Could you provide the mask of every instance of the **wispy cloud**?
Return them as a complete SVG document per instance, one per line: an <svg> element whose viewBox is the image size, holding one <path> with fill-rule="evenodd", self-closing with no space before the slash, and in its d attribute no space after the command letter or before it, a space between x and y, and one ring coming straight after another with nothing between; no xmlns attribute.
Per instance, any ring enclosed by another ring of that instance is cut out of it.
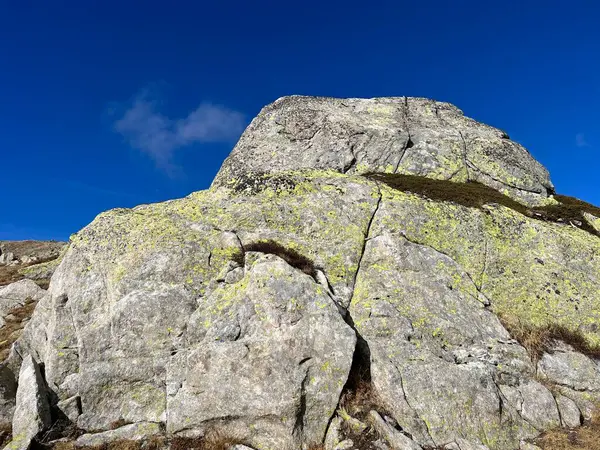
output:
<svg viewBox="0 0 600 450"><path fill-rule="evenodd" d="M144 91L136 97L122 116L114 124L115 131L122 135L131 146L147 154L154 160L158 167L171 173L174 169L172 159L174 152L178 149L196 143L232 142L240 136L245 124L245 119L243 114L220 105L203 102L186 117L174 119L163 115L158 109L159 104L149 91Z"/></svg>
<svg viewBox="0 0 600 450"><path fill-rule="evenodd" d="M578 133L575 137L575 143L577 147L589 147L590 145L587 141L584 134L582 133Z"/></svg>

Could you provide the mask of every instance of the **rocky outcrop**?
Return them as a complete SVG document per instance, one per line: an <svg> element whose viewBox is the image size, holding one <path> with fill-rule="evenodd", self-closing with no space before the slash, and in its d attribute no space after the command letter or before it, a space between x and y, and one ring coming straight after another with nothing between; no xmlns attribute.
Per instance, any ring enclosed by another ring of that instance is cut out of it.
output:
<svg viewBox="0 0 600 450"><path fill-rule="evenodd" d="M450 104L419 98L336 99L295 96L283 98L264 108L252 122L231 154L226 160L213 185L220 186L243 183L256 172L278 172L310 168L336 171L342 173L380 172L415 175L458 182L477 181L497 189L525 203L541 205L554 190L547 171L520 145L510 140L503 131L484 125L464 116L462 111Z"/></svg>
<svg viewBox="0 0 600 450"><path fill-rule="evenodd" d="M380 448L408 445L425 448L514 450L548 429L589 418L600 395L600 369L590 350L600 345L599 237L589 230L527 214L532 205L557 204L547 173L528 153L497 130L467 119L453 106L416 99L335 100L292 97L268 106L251 125L209 189L172 202L108 211L74 236L31 320L13 350L44 363L46 382L53 393L53 407L90 432L108 431L114 423L161 425L170 436L200 437L214 431L257 449L307 449L328 440L330 448L372 435ZM369 171L388 171L398 177L420 175L449 181L449 188L461 191L461 181L478 181L518 199L523 209L483 198L472 202L434 201L424 193L402 190L363 174ZM535 352L515 340L505 323L517 323L523 330L563 329L559 337L579 336L579 348L556 342ZM344 409L348 391L367 384L371 393L361 423L371 423L349 438L337 417L359 408Z"/></svg>
<svg viewBox="0 0 600 450"><path fill-rule="evenodd" d="M65 242L51 241L0 241L0 265L5 264L31 264L51 260L57 258L65 246Z"/></svg>

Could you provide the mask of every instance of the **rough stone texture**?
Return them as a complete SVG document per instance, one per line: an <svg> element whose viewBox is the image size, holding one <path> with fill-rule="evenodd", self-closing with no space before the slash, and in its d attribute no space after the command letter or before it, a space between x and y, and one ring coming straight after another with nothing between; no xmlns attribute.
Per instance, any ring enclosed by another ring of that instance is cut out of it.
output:
<svg viewBox="0 0 600 450"><path fill-rule="evenodd" d="M21 339L16 343L10 371L19 365L18 355L30 354L45 365L46 381L61 403L79 395L82 410L76 424L86 430L108 430L112 422L162 423L168 432L196 436L212 429L236 436L258 449L304 449L322 442L355 359L367 365L382 407L418 445L466 449L512 450L557 424L567 402L556 399L536 378L536 368L524 348L511 338L497 316L518 317L525 326L559 325L581 333L592 344L600 344L600 238L570 225L543 222L496 204L471 208L397 191L359 176L365 170L382 170L390 163L396 171L465 181L468 176L503 190L524 202L543 201L549 186L546 171L498 131L470 121L449 105L412 99L344 101L292 99L278 101L253 122L210 190L165 203L108 211L74 236ZM588 418L600 393L598 363L566 347L541 357L537 370ZM315 267L300 267L293 257L244 250L257 241L273 241L313 261ZM449 170L461 134L467 143L468 163ZM469 162L495 177L520 189L497 185L472 168ZM274 172L258 175L248 171L259 161ZM393 159L403 142L408 149L403 159ZM304 101L315 113L297 110ZM357 133L350 144L339 136ZM357 348L357 331L363 341Z"/></svg>
<svg viewBox="0 0 600 450"><path fill-rule="evenodd" d="M411 174L455 181L478 181L503 191L526 203L534 204L542 202L553 189L548 173L524 148L512 141L500 130L479 123L464 116L462 111L450 104L419 98L336 99L295 96L282 98L263 109L250 125L215 179L215 186L239 182L248 173L265 171L274 172L310 168L334 170L343 173L363 173L368 171Z"/></svg>
<svg viewBox="0 0 600 450"><path fill-rule="evenodd" d="M247 269L247 275L236 285L226 285L214 291L191 317L187 327L189 349L181 352L171 359L167 372L167 407L169 416L168 429L174 433L223 417L238 417L240 435L265 434L266 445L285 447L293 442L320 443L325 435L327 420L333 413L349 370L355 341L355 334L344 322L325 291L307 275L298 272L276 256L268 255L257 259ZM256 430L252 431L248 418L252 418ZM279 436L295 437L293 441L285 440Z"/></svg>
<svg viewBox="0 0 600 450"><path fill-rule="evenodd" d="M27 356L23 361L20 372L18 387L16 398L16 406L14 414L12 426L13 434L13 441L5 448L10 450L23 449L28 449L32 439L51 425L50 407L48 401L46 387L38 365L31 356Z"/></svg>
<svg viewBox="0 0 600 450"><path fill-rule="evenodd" d="M101 446L108 443L120 440L137 441L153 435L157 435L161 433L160 426L156 423L136 423L123 426L116 429L100 433L90 434L85 434L79 437L75 443L76 447L86 447Z"/></svg>

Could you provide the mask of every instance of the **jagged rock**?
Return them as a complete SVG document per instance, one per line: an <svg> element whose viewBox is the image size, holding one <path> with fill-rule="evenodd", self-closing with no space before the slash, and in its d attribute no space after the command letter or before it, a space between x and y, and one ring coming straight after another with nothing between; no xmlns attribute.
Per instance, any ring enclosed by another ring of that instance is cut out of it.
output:
<svg viewBox="0 0 600 450"><path fill-rule="evenodd" d="M44 364L46 380L60 403L79 395L82 410L76 424L86 430L108 430L114 421L164 423L167 432L199 436L213 428L265 450L306 448L322 442L353 364L365 366L378 399L402 429L417 445L467 449L511 450L559 423L557 404L548 390L536 381L536 368L526 350L513 339L497 317L518 318L523 327L561 326L579 334L591 344L600 344L599 238L591 233L567 224L548 222L498 203L460 204L402 191L360 175L366 170L390 170L458 181L478 180L530 205L546 202L552 186L544 169L499 131L471 121L448 105L414 99L343 100L286 98L265 109L248 129L209 190L165 203L108 211L74 236L23 334L15 346L15 354L30 354ZM537 369L589 418L599 386L596 362L571 350L543 355ZM461 157L462 137L467 145L467 164ZM11 361L11 371L20 363L16 355Z"/></svg>
<svg viewBox="0 0 600 450"><path fill-rule="evenodd" d="M31 356L27 356L23 361L20 372L17 392L16 397L16 405L12 425L13 439L6 448L7 450L28 449L32 440L40 433L46 429L51 425L51 415L47 395L46 387L38 365Z"/></svg>
<svg viewBox="0 0 600 450"><path fill-rule="evenodd" d="M140 423L130 424L111 430L99 433L89 434L85 434L76 439L75 446L78 447L92 447L99 446L121 440L134 441L138 441L151 436L161 434L160 426L156 423L146 423L142 422Z"/></svg>
<svg viewBox="0 0 600 450"><path fill-rule="evenodd" d="M397 430L390 425L375 411L370 411L369 418L373 426L378 433L383 436L390 446L392 450L422 450L422 447L401 432Z"/></svg>
<svg viewBox="0 0 600 450"><path fill-rule="evenodd" d="M548 173L524 148L509 139L504 132L479 123L464 116L462 111L450 104L418 98L338 99L295 96L283 98L264 108L252 122L216 177L214 186L243 182L247 174L254 172L277 172L302 169L328 169L343 173L381 172L411 174L455 181L478 181L511 194L522 201L534 204L542 202L553 189Z"/></svg>

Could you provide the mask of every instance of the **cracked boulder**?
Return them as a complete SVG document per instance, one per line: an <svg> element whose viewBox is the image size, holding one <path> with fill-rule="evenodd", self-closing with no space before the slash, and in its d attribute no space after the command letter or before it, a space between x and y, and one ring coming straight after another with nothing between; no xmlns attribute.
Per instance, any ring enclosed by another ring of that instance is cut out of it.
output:
<svg viewBox="0 0 600 450"><path fill-rule="evenodd" d="M458 181L477 181L504 192L527 204L542 204L554 190L547 171L520 145L510 140L504 132L465 117L459 109L450 104L419 98L406 97L363 99L339 99L294 96L282 98L264 108L252 122L216 177L214 186L243 183L247 175L253 172L278 172L310 168L332 170L343 173L381 172L418 175L438 179Z"/></svg>
<svg viewBox="0 0 600 450"><path fill-rule="evenodd" d="M105 212L74 236L14 350L9 371L17 373L21 355L31 354L41 364L56 407L88 433L107 432L116 424L153 424L173 436L198 437L214 430L256 448L303 450L322 443L344 393L349 374L368 378L379 402L371 407L381 416L394 419L390 436L400 434L423 448L512 450L548 429L590 417L598 388L597 361L564 346L534 361L499 320L517 317L522 327L560 326L577 334L591 346L600 344L599 237L567 224L545 222L499 204L459 205L401 191L360 175L368 170L408 173L457 181L478 180L529 204L544 202L551 187L544 169L499 131L471 121L450 105L417 99L346 100L286 98L266 108L247 130L210 189L179 200Z"/></svg>

